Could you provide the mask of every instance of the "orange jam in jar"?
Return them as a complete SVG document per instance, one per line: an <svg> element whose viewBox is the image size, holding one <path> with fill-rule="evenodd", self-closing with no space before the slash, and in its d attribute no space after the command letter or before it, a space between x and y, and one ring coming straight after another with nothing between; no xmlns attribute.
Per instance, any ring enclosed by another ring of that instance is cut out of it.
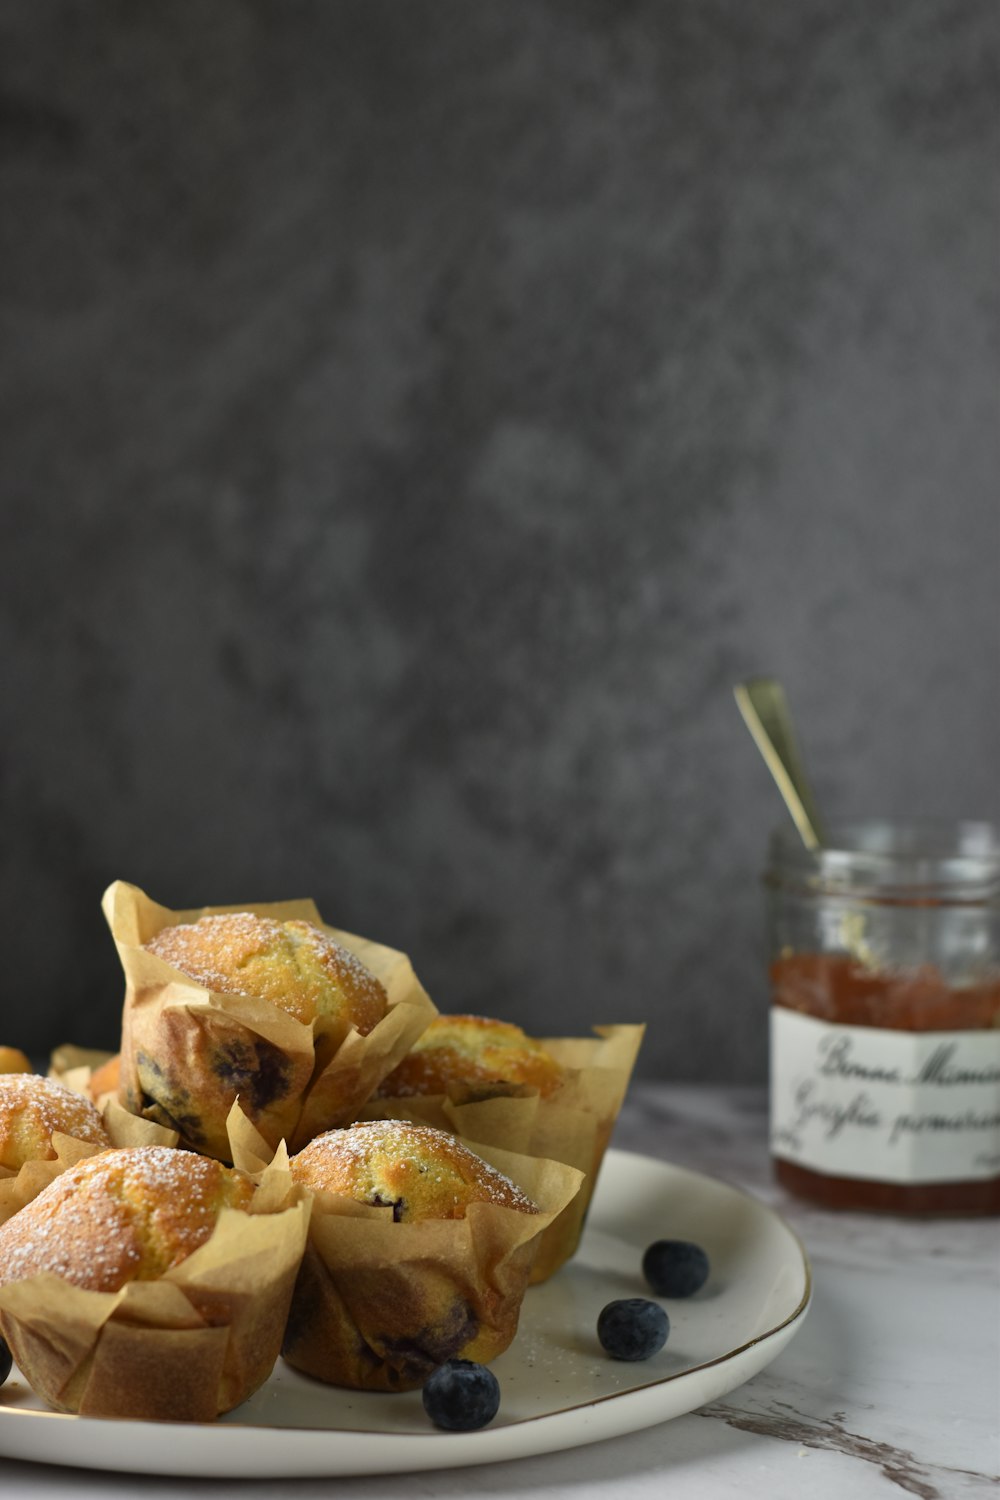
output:
<svg viewBox="0 0 1000 1500"><path fill-rule="evenodd" d="M990 825L868 822L834 829L826 848L810 852L783 830L773 837L767 878L771 948L771 1145L777 1177L788 1189L830 1207L921 1214L1000 1214L1000 838Z"/></svg>

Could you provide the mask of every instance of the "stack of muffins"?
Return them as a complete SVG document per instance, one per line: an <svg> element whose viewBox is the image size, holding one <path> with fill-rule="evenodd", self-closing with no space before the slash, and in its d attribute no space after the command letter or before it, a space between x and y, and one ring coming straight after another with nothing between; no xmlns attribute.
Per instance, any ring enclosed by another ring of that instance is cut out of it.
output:
<svg viewBox="0 0 1000 1500"><path fill-rule="evenodd" d="M540 1044L508 1024L475 1017L439 1018L404 954L326 926L310 901L173 912L119 881L105 895L104 909L125 970L126 990L120 1055L107 1059L60 1048L49 1079L28 1073L23 1055L0 1048L0 1329L30 1385L55 1409L98 1415L208 1420L240 1403L266 1379L278 1355L317 1379L350 1388L412 1389L448 1358L490 1361L511 1343L528 1282L549 1275L575 1249L597 1168L641 1038L642 1027L610 1027L598 1038Z"/></svg>

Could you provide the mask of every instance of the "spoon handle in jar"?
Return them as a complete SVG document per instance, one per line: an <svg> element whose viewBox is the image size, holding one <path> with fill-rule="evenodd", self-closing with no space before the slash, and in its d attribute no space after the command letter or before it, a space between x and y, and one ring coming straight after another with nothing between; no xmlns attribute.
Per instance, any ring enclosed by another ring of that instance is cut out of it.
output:
<svg viewBox="0 0 1000 1500"><path fill-rule="evenodd" d="M785 693L780 683L774 678L760 677L736 684L734 694L743 717L807 848L814 849L822 847L825 841L822 820L804 770Z"/></svg>

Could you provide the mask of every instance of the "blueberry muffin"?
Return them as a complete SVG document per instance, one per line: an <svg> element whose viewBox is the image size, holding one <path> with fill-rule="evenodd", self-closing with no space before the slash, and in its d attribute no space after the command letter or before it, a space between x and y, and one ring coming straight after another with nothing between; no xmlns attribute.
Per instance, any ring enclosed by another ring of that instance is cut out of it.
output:
<svg viewBox="0 0 1000 1500"><path fill-rule="evenodd" d="M208 1158L163 1146L107 1150L72 1165L0 1228L0 1330L30 1386L54 1409L82 1414L143 1419L210 1420L244 1400L266 1379L278 1355L308 1225L308 1202L280 1164L266 1169L258 1189L247 1175Z"/></svg>
<svg viewBox="0 0 1000 1500"><path fill-rule="evenodd" d="M262 1031L245 1025L234 1012L203 1017L188 1007L167 1009L159 1015L153 1036L143 1036L139 1015L130 1015L122 1047L130 1063L119 1086L126 1107L178 1131L183 1145L228 1161L226 1118L236 1096L273 1146L294 1127L300 1100L311 1080L318 1051L334 1050L352 1028L365 1037L386 1014L387 996L383 986L353 954L316 926L304 921L278 921L254 912L205 915L195 922L165 926L144 946L146 952L201 989L265 1003L296 1024L302 1045L298 1053Z"/></svg>
<svg viewBox="0 0 1000 1500"><path fill-rule="evenodd" d="M543 1046L514 1024L474 1015L439 1015L432 1021L406 1057L378 1089L378 1097L411 1097L449 1094L457 1089L465 1093L513 1085L537 1089L542 1098L549 1098L560 1088L565 1072Z"/></svg>
<svg viewBox="0 0 1000 1500"><path fill-rule="evenodd" d="M0 1286L49 1271L89 1291L116 1292L128 1281L155 1279L172 1269L207 1241L223 1207L246 1209L254 1192L250 1178L213 1160L164 1146L104 1151L69 1168L0 1229Z"/></svg>
<svg viewBox="0 0 1000 1500"><path fill-rule="evenodd" d="M124 970L125 984L118 1102L128 1111L176 1132L183 1147L229 1162L228 1114L235 1100L273 1153L283 1138L294 1152L320 1132L354 1121L381 1081L405 1055L436 1012L404 953L327 925L311 900L175 911L157 904L135 886L116 880L103 895L102 906Z"/></svg>
<svg viewBox="0 0 1000 1500"><path fill-rule="evenodd" d="M581 1174L559 1164L488 1151L489 1162L449 1133L398 1120L382 1120L323 1134L290 1160L293 1178L316 1194L307 1247L292 1302L283 1350L286 1361L318 1379L353 1388L403 1390L419 1386L440 1363L459 1357L486 1363L504 1350L514 1336L540 1233L578 1189Z"/></svg>
<svg viewBox="0 0 1000 1500"><path fill-rule="evenodd" d="M547 1279L577 1251L587 1209L643 1035L643 1025L597 1026L594 1036L532 1039L510 1024L462 1015L435 1019L364 1110L365 1119L403 1118L451 1131L472 1142L562 1161L587 1173L585 1185L555 1222L545 1230L532 1273L533 1283Z"/></svg>
<svg viewBox="0 0 1000 1500"><path fill-rule="evenodd" d="M59 1083L36 1074L19 1072L0 1074L0 1167L16 1173L29 1161L55 1161L57 1153L52 1143L52 1135L57 1132L105 1149L111 1144L100 1115L92 1102Z"/></svg>

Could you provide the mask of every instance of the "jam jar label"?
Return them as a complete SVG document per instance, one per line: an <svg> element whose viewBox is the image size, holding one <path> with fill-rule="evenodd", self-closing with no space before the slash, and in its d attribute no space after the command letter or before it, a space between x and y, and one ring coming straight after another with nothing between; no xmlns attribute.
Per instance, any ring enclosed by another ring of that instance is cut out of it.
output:
<svg viewBox="0 0 1000 1500"><path fill-rule="evenodd" d="M775 1005L771 1012L771 1146L773 1155L827 1175L895 1183L954 1182L1000 1178L1000 1030L918 1032L834 1024Z"/></svg>

